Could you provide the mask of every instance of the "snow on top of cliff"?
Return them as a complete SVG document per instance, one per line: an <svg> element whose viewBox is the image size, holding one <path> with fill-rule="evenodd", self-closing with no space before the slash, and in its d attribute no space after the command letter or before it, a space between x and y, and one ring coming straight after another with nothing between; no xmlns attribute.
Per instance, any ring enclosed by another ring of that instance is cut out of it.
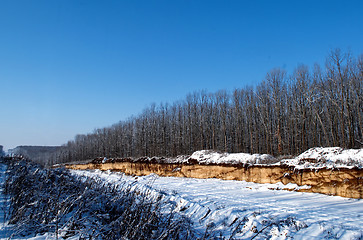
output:
<svg viewBox="0 0 363 240"><path fill-rule="evenodd" d="M354 167L363 168L363 149L345 149L338 147L315 147L306 151L294 158L284 159L279 161L278 159L268 154L231 153L222 153L211 150L202 150L194 152L192 155L180 155L176 157L144 157L132 159L131 161L136 162L164 163L179 164L202 164L206 165L211 164L218 164L237 165L241 164L256 165L273 165L277 166L282 165L286 165L300 169L309 168L352 168ZM111 161L113 159L101 158L100 162L105 163Z"/></svg>
<svg viewBox="0 0 363 240"><path fill-rule="evenodd" d="M267 154L259 154L237 153L219 153L214 151L206 150L200 150L202 151L197 151L192 154L189 159L197 160L199 164L248 164L246 163L253 164L264 164L274 162L277 160L272 156Z"/></svg>
<svg viewBox="0 0 363 240"><path fill-rule="evenodd" d="M180 156L171 160L170 162L177 163L191 163L192 161L196 161L200 164L230 164L234 165L243 164L279 165L286 165L295 167L300 169L305 168L349 168L356 167L363 168L363 149L345 149L338 147L316 147L308 150L296 157L291 159L285 159L278 162L278 160L272 156L267 154L230 153L221 153L211 150L202 150L194 152L191 156Z"/></svg>
<svg viewBox="0 0 363 240"><path fill-rule="evenodd" d="M211 150L202 150L194 152L191 156L185 155L180 155L176 157L167 157L169 158L161 157L145 157L133 160L137 162L141 161L161 163L196 164L194 163L207 165L210 164L230 164L234 165L243 164L267 164L276 163L278 160L272 156L267 154L259 154L237 153L222 153Z"/></svg>
<svg viewBox="0 0 363 240"><path fill-rule="evenodd" d="M279 163L297 167L295 168L335 168L340 167L347 168L356 167L363 168L363 149L345 149L338 147L325 147L327 148L320 147L316 147L307 150L295 158L292 159L283 160Z"/></svg>

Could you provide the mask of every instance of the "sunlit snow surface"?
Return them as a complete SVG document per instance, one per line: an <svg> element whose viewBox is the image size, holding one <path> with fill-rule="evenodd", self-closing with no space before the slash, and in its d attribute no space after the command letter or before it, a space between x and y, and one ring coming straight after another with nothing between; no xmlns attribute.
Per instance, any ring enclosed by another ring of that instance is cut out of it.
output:
<svg viewBox="0 0 363 240"><path fill-rule="evenodd" d="M265 154L259 154L237 153L220 153L208 150L200 150L202 151L197 151L193 153L190 157L191 159L195 159L196 160L201 164L244 164L248 163L255 164L265 163L273 160L274 159L271 155Z"/></svg>
<svg viewBox="0 0 363 240"><path fill-rule="evenodd" d="M286 185L280 184L259 184L242 181L230 181L215 179L202 179L167 177L160 177L154 174L142 177L132 177L117 173L97 171L73 171L74 174L99 177L104 181L114 184L119 184L124 181L132 183L139 189L151 189L152 194L163 194L168 200L176 203L178 211L191 217L196 228L204 232L208 225L211 230L220 231L220 234L228 239L236 228L234 238L239 239L250 239L257 235L255 239L264 239L268 237L272 239L358 239L363 236L363 201L359 200L312 193L306 193L282 190L276 190L286 188L293 189L298 186L292 184ZM267 231L256 234L265 227Z"/></svg>
<svg viewBox="0 0 363 240"><path fill-rule="evenodd" d="M142 161L149 161L156 160L156 162L165 163L186 163L213 164L225 164L238 165L242 164L257 165L287 165L298 169L311 168L352 168L354 167L363 168L363 149L345 149L338 147L315 147L307 150L298 156L293 158L292 156L284 156L287 158L280 160L270 155L266 154L233 153L222 153L211 150L202 150L194 152L191 156L181 155L174 158L143 157Z"/></svg>
<svg viewBox="0 0 363 240"><path fill-rule="evenodd" d="M349 168L356 167L363 168L363 149L345 149L338 147L325 147L327 148L319 147L309 149L293 159L282 160L279 164L284 164L288 165L293 166L300 169L309 168ZM311 162L308 160L315 160L315 162Z"/></svg>
<svg viewBox="0 0 363 240"><path fill-rule="evenodd" d="M214 233L227 239L232 235L236 239L342 239L361 239L363 235L363 200L345 198L312 193L305 193L282 190L277 189L297 189L298 185L292 184L284 185L280 183L276 184L259 184L240 181L230 181L215 179L203 179L164 177L153 175L141 177L133 177L118 173L102 172L98 170L94 171L75 171L71 172L76 175L83 175L98 178L111 184L120 185L129 183L139 190L149 190L151 194L164 196L164 200L177 204L177 211L192 218L193 224L196 229L203 233L208 227ZM1 193L0 220L0 239L9 239L12 233L10 228L4 219L5 199ZM32 240L55 239L53 232L43 235L31 238ZM4 181L5 166L0 163L0 181ZM71 239L77 239L76 235Z"/></svg>

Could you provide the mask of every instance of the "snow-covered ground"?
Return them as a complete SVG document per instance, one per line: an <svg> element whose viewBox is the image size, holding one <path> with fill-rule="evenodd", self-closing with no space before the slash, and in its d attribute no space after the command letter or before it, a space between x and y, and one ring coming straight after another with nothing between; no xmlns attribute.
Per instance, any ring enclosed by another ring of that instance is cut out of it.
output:
<svg viewBox="0 0 363 240"><path fill-rule="evenodd" d="M221 235L227 238L233 236L237 239L334 239L363 239L363 201L359 200L319 194L279 190L288 188L293 189L298 187L292 184L286 185L280 184L259 184L240 181L230 181L214 179L201 179L166 177L160 177L154 174L142 177L132 177L117 173L97 171L73 171L74 174L95 177L100 177L103 181L115 184L119 184L125 181L133 184L141 189L149 189L154 194L161 194L166 198L177 204L179 212L191 217L196 228L203 231L207 228L214 231L220 231Z"/></svg>
<svg viewBox="0 0 363 240"><path fill-rule="evenodd" d="M363 239L363 200L345 198L312 193L306 193L282 190L280 189L296 189L300 187L294 184L284 185L280 183L274 184L259 184L240 181L230 181L215 179L202 179L167 177L160 177L154 174L148 176L138 177L127 176L121 173L102 172L98 170L94 171L79 171L73 170L72 174L98 178L105 182L117 185L129 183L140 191L147 189L150 194L157 196L163 196L164 200L176 204L176 211L191 218L193 225L199 232L204 232L208 229L216 237L242 239ZM12 230L5 220L4 216L7 209L6 200L1 190L0 199L0 239L11 239ZM48 233L31 238L15 238L19 239L30 239L34 240L55 239L54 233ZM0 164L0 183L4 182L5 165Z"/></svg>
<svg viewBox="0 0 363 240"><path fill-rule="evenodd" d="M0 164L0 239L8 239L10 234L9 227L5 219L6 209L7 211L6 199L4 195L3 194L3 186L5 179L5 177L6 165L2 164Z"/></svg>
<svg viewBox="0 0 363 240"><path fill-rule="evenodd" d="M204 164L244 164L248 163L252 164L271 163L271 161L275 161L274 157L270 155L266 154L259 154L237 153L219 153L212 151L204 150L200 150L202 151L196 151L189 157L198 161L199 163Z"/></svg>
<svg viewBox="0 0 363 240"><path fill-rule="evenodd" d="M8 210L7 203L7 198L4 196L3 191L3 185L5 181L5 176L6 168L7 168L5 164L0 164L0 239L14 239L11 237L13 232L12 231L11 227L6 220L6 214ZM44 235L38 238L30 238L33 240L40 240L45 239L48 237Z"/></svg>
<svg viewBox="0 0 363 240"><path fill-rule="evenodd" d="M317 147L309 149L293 159L282 160L279 164L285 164L299 168L347 168L356 167L363 168L363 149L345 149L338 147L329 147L325 148L321 147Z"/></svg>
<svg viewBox="0 0 363 240"><path fill-rule="evenodd" d="M17 240L39 240L56 239L55 234L53 233L48 233L41 235L40 234L34 237L17 237L15 238L12 236L14 232L11 225L10 226L6 220L6 214L8 211L8 206L7 202L8 200L3 193L3 187L5 180L5 175L7 167L5 164L0 163L0 240L10 239ZM75 240L78 238L76 237L70 237L72 238L68 238L68 240Z"/></svg>
<svg viewBox="0 0 363 240"><path fill-rule="evenodd" d="M338 147L317 147L309 149L296 157L293 157L280 160L268 154L231 153L223 153L210 150L202 150L194 152L191 156L182 155L172 158L168 158L153 156L155 157L145 157L133 159L134 162L143 161L147 161L161 163L173 163L190 164L194 163L207 165L210 164L217 164L238 165L242 164L255 165L286 165L300 169L307 168L352 168L354 167L363 168L363 149L345 149ZM112 159L103 158L102 163L104 163Z"/></svg>
<svg viewBox="0 0 363 240"><path fill-rule="evenodd" d="M316 147L307 150L295 158L290 159L286 159L279 161L271 155L265 154L232 153L220 153L208 150L195 151L186 161L190 161L191 158L201 164L244 164L267 165L271 164L276 165L286 165L293 166L300 169L305 168L342 168L363 167L363 149L345 149L338 147ZM181 159L179 157L175 160Z"/></svg>

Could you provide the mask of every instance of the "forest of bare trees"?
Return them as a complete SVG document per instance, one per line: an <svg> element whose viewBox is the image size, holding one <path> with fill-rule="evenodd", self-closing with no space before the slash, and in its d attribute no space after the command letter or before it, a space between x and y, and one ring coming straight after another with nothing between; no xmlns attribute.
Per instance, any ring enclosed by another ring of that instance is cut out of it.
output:
<svg viewBox="0 0 363 240"><path fill-rule="evenodd" d="M226 152L267 153L275 156L286 155L294 155L316 146L339 146L345 148L361 148L363 144L363 54L358 57L334 49L327 58L326 67L322 69L318 64L312 68L302 65L296 68L292 74L288 75L284 70L277 68L267 73L265 79L255 87L246 87L229 92L222 90L215 93L200 91L188 95L185 100L168 104L152 105L147 108L139 115L105 128L98 129L88 135L78 135L66 144L49 159L53 163L58 163L104 157L174 156L182 154L190 154L196 150L209 149Z"/></svg>

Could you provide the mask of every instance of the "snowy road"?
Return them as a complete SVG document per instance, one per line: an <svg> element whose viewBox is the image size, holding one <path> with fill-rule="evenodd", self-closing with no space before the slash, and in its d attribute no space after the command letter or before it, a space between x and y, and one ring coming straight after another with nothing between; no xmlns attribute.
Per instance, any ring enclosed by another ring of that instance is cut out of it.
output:
<svg viewBox="0 0 363 240"><path fill-rule="evenodd" d="M133 182L140 187L152 188L154 192L160 192L164 194L172 201L177 203L179 211L192 218L197 228L203 229L208 225L221 232L223 236L230 237L238 222L243 220L243 228L234 236L238 239L250 239L256 235L256 239L263 239L267 237L275 239L358 239L363 236L363 200L358 200L312 193L295 192L283 190L270 190L295 186L285 186L281 184L258 184L241 181L230 181L215 179L201 179L166 177L160 177L156 175L152 175L141 177L134 177L113 173L103 173L99 171L73 171L76 174L101 177L105 181L117 184L122 181ZM268 233L257 234L263 227L267 227Z"/></svg>

